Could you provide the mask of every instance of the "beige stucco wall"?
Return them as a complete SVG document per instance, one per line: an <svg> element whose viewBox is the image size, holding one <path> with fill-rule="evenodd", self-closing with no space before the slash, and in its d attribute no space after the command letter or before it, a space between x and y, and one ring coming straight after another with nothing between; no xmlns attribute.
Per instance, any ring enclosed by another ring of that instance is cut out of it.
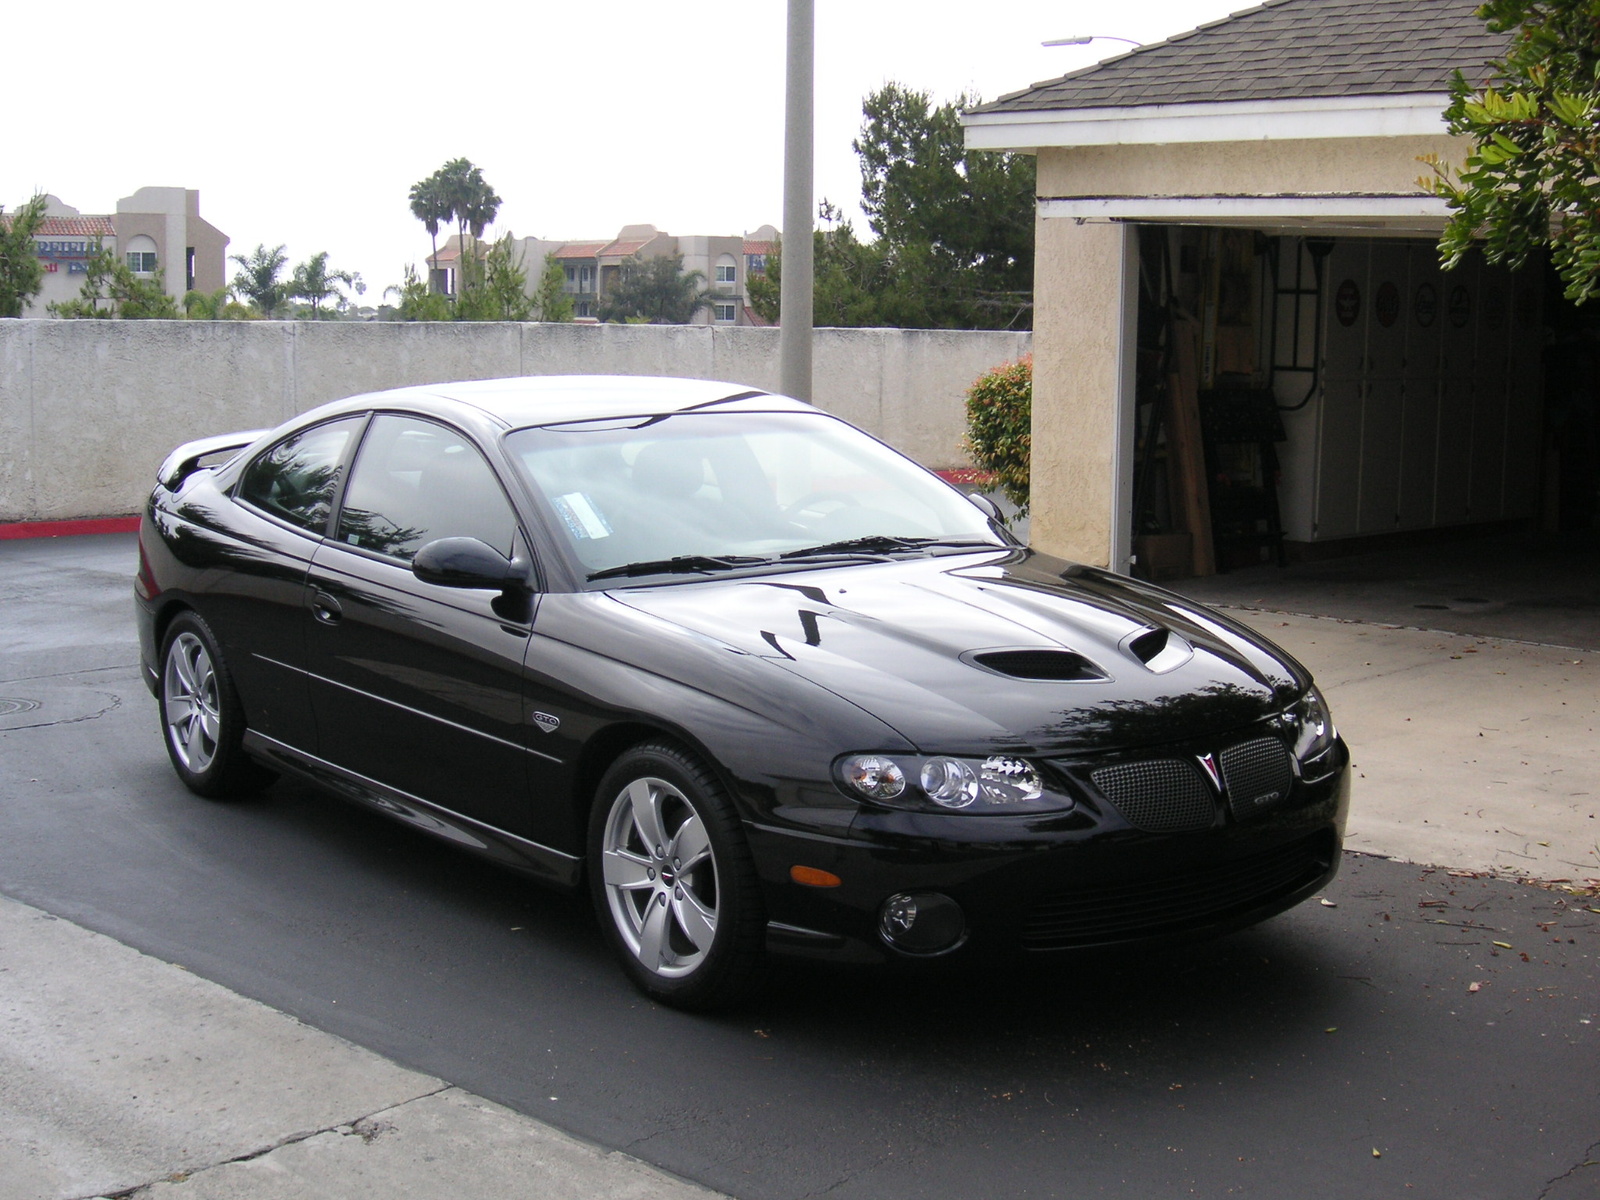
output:
<svg viewBox="0 0 1600 1200"><path fill-rule="evenodd" d="M329 399L397 386L457 379L576 373L661 374L726 380L763 389L778 386L778 329L602 325L0 320L0 522L124 514L138 510L163 456L182 441L242 429L271 426ZM856 422L932 468L967 465L961 446L965 390L981 372L1029 352L1027 333L876 330L817 330L814 398L820 406Z"/></svg>
<svg viewBox="0 0 1600 1200"><path fill-rule="evenodd" d="M1466 151L1458 139L1440 135L1383 139L1367 138L1045 148L1038 153L1038 194L1043 197L1393 193L1414 193L1416 179L1428 169L1416 159L1430 152L1460 164Z"/></svg>
<svg viewBox="0 0 1600 1200"><path fill-rule="evenodd" d="M1112 224L1088 224L1052 219L1037 223L1035 290L1034 378L1031 469L1031 543L1041 550L1098 566L1110 566L1116 495L1115 458L1119 385L1119 352L1124 226Z"/></svg>

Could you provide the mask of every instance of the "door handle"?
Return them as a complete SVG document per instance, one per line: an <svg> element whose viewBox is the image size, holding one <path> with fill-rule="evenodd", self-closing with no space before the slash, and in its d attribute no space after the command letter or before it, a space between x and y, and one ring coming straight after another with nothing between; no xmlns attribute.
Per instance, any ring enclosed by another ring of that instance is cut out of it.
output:
<svg viewBox="0 0 1600 1200"><path fill-rule="evenodd" d="M313 591L310 603L311 612L315 619L324 624L331 625L338 624L342 618L342 608L336 599L324 591L318 589Z"/></svg>

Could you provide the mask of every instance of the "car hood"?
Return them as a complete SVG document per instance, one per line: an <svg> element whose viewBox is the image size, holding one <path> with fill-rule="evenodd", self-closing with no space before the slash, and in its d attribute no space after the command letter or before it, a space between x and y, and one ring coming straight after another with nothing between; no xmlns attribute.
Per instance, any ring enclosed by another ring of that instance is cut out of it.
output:
<svg viewBox="0 0 1600 1200"><path fill-rule="evenodd" d="M1022 549L878 563L612 592L614 599L817 684L879 718L924 752L1064 754L1166 742L1226 732L1280 711L1309 685L1309 676L1288 655L1233 621L1164 590Z"/></svg>

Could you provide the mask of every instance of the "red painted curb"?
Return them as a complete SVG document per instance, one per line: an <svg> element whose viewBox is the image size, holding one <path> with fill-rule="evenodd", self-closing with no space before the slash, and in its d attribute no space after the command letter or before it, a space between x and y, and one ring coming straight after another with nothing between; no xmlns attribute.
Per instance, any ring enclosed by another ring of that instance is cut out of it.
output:
<svg viewBox="0 0 1600 1200"><path fill-rule="evenodd" d="M977 468L956 468L936 471L937 475L946 481L958 485L982 485L990 483L994 478L993 474Z"/></svg>
<svg viewBox="0 0 1600 1200"><path fill-rule="evenodd" d="M0 524L0 540L12 540L94 534L135 532L139 529L140 517L124 517L28 522Z"/></svg>

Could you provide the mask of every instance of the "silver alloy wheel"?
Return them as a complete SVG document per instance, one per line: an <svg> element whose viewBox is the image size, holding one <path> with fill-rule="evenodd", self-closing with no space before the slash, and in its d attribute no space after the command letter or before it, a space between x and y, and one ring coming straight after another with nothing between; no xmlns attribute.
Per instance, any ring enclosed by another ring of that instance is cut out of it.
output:
<svg viewBox="0 0 1600 1200"><path fill-rule="evenodd" d="M644 967L662 978L683 978L699 967L712 947L717 927L718 878L714 853L703 821L684 792L659 777L647 776L630 781L614 800L605 825L601 849L604 887L613 921L624 943Z"/></svg>
<svg viewBox="0 0 1600 1200"><path fill-rule="evenodd" d="M196 634L185 631L176 636L168 650L162 685L163 711L169 740L176 756L187 770L197 775L203 773L216 757L221 726L217 678L211 657L204 643Z"/></svg>

